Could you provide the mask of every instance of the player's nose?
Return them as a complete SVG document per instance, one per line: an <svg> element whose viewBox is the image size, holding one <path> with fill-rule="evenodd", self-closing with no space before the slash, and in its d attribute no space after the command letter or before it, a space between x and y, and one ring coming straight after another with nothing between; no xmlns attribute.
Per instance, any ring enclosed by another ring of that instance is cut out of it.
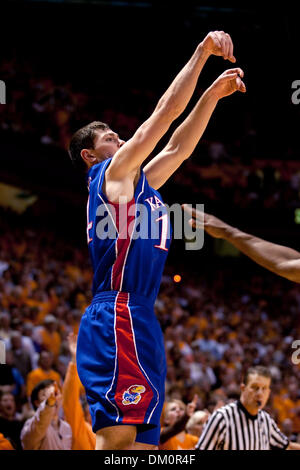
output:
<svg viewBox="0 0 300 470"><path fill-rule="evenodd" d="M125 143L125 141L120 139L119 140L119 147L122 147Z"/></svg>

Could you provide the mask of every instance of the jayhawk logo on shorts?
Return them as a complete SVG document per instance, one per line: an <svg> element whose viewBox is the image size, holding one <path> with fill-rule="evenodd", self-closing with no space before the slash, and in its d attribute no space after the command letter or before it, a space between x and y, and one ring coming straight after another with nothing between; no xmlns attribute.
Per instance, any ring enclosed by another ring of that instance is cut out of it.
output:
<svg viewBox="0 0 300 470"><path fill-rule="evenodd" d="M123 393L123 397L122 404L125 405L132 405L132 404L136 405L141 399L141 394L145 392L145 387L141 385L132 385Z"/></svg>

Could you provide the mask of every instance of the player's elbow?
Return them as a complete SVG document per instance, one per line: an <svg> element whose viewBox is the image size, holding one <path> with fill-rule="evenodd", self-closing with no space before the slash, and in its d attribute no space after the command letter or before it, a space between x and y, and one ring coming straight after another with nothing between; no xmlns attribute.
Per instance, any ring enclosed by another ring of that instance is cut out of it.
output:
<svg viewBox="0 0 300 470"><path fill-rule="evenodd" d="M170 141L167 148L169 154L172 155L172 158L177 160L181 162L188 159L191 155L193 153L194 147L189 144L188 139L182 138L179 136L174 135L172 139Z"/></svg>
<svg viewBox="0 0 300 470"><path fill-rule="evenodd" d="M300 259L298 260L288 261L284 263L279 264L277 268L277 273L289 280L293 282L300 283Z"/></svg>

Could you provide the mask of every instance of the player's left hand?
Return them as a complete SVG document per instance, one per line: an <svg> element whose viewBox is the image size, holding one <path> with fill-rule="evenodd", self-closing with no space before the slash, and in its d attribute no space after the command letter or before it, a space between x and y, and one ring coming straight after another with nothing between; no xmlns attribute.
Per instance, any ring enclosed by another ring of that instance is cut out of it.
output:
<svg viewBox="0 0 300 470"><path fill-rule="evenodd" d="M242 79L244 76L244 71L240 68L236 68L232 69L229 69L222 73L215 81L211 86L210 89L216 94L218 99L228 96L232 94L237 91L244 93L246 92L246 87Z"/></svg>

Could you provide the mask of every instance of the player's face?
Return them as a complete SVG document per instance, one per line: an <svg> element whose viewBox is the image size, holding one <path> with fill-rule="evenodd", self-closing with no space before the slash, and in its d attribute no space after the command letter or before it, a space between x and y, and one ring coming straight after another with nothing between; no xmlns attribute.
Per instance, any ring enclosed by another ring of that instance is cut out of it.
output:
<svg viewBox="0 0 300 470"><path fill-rule="evenodd" d="M260 376L256 374L248 376L248 384L242 384L242 388L241 401L250 414L256 415L260 409L263 409L267 402L270 394L270 387L271 379L266 377Z"/></svg>
<svg viewBox="0 0 300 470"><path fill-rule="evenodd" d="M101 161L105 160L114 156L117 151L125 142L119 138L118 134L109 129L105 131L97 131L97 136L94 141L94 146L93 155L97 157L97 160Z"/></svg>

